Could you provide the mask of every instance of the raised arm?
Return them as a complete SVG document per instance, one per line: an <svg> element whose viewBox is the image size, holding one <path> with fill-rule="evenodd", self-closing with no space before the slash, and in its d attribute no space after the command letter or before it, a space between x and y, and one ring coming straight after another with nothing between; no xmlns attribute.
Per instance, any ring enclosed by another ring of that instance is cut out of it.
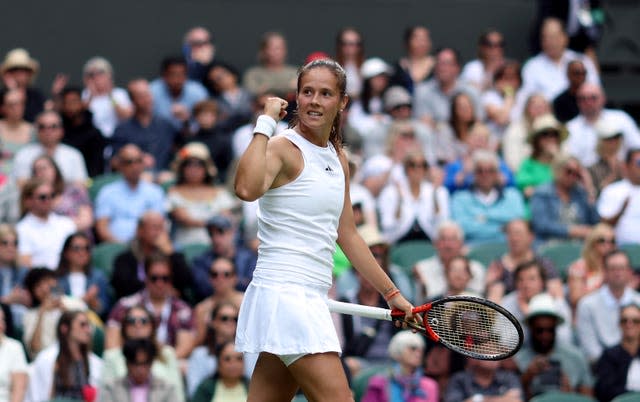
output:
<svg viewBox="0 0 640 402"><path fill-rule="evenodd" d="M241 199L247 201L253 201L259 198L273 185L284 166L284 142L277 139L270 140L274 133L277 122L286 115L287 102L279 98L268 98L264 108L264 114L259 117L251 142L239 161L234 183L235 194Z"/></svg>

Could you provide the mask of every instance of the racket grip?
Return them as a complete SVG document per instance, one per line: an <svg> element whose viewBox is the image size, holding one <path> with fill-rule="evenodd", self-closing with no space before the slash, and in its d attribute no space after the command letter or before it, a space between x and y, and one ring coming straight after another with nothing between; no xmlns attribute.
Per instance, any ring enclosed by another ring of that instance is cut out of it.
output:
<svg viewBox="0 0 640 402"><path fill-rule="evenodd" d="M354 315L364 317L392 321L391 310L378 307L367 306L335 301L336 300L328 299L327 303L329 310L336 313Z"/></svg>

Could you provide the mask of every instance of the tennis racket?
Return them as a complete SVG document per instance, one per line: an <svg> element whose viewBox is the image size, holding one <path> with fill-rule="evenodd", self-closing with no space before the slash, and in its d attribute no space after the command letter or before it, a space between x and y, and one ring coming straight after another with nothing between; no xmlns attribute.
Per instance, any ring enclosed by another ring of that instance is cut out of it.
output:
<svg viewBox="0 0 640 402"><path fill-rule="evenodd" d="M452 350L475 359L486 360L500 360L508 358L517 352L523 343L523 330L515 317L504 308L486 299L469 296L453 296L440 299L433 302L416 307L412 310L416 321L405 320L405 314L401 311L328 300L328 308L333 312L391 321L400 321L412 328L424 334L433 341L438 342Z"/></svg>

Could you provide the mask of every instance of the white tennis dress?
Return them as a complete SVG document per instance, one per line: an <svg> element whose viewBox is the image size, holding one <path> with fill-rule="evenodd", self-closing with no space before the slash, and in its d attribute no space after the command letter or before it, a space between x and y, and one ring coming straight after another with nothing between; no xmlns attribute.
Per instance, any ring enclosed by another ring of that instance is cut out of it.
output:
<svg viewBox="0 0 640 402"><path fill-rule="evenodd" d="M335 351L342 352L326 302L328 291L332 282L333 253L337 236L337 229L344 202L344 173L333 144L323 148L312 144L291 128L281 133L301 150L304 166L301 173L294 181L278 188L268 190L259 200L258 221L259 255L252 281L246 291L240 311L236 337L236 347L239 351L253 353L264 351L280 355Z"/></svg>

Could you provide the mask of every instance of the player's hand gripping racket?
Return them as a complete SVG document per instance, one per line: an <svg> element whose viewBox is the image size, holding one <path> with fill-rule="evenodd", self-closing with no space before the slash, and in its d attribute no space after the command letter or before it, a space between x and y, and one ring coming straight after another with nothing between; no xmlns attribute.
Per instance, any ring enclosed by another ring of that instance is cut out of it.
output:
<svg viewBox="0 0 640 402"><path fill-rule="evenodd" d="M417 321L413 322L404 319L405 314L401 311L328 300L329 309L333 312L379 319L399 321L406 323L410 327L421 332L434 341L438 342L452 350L476 359L487 360L499 360L508 358L517 352L523 343L523 331L516 318L504 308L486 299L469 296L453 296L443 298L430 303L415 307L412 311Z"/></svg>

